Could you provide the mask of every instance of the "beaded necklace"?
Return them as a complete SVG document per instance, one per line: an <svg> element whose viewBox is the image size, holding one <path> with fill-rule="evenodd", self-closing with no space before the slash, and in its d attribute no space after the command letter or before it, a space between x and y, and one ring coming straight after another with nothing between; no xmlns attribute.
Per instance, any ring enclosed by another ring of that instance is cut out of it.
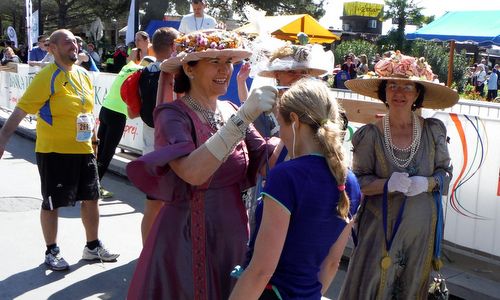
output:
<svg viewBox="0 0 500 300"><path fill-rule="evenodd" d="M217 107L215 112L210 110L203 107L194 99L189 95L186 95L184 98L187 103L192 109L201 113L203 117L210 126L213 129L217 131L219 129L224 125L224 121L223 120L222 115L218 109L217 110Z"/></svg>
<svg viewBox="0 0 500 300"><path fill-rule="evenodd" d="M391 134L389 120L389 114L386 114L383 118L384 139L384 143L387 150L393 163L397 166L401 168L407 168L410 163L417 152L419 148L421 137L421 130L419 122L417 117L415 113L412 113L412 121L413 125L412 142L408 147L402 148L397 147L393 144ZM409 152L408 158L401 158L396 156L394 150L407 153Z"/></svg>

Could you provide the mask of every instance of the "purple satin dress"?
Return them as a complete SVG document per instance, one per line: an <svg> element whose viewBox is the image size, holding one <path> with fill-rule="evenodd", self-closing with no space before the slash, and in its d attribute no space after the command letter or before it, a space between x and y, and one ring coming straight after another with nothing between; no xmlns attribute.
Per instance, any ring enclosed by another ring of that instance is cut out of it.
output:
<svg viewBox="0 0 500 300"><path fill-rule="evenodd" d="M227 299L235 283L230 273L234 266L244 262L248 238L248 221L245 206L241 197L241 191L253 185L259 168L276 147L276 140L265 141L251 125L244 141L240 142L227 159L204 185L195 187L180 179L169 167L168 162L187 155L207 140L214 133L210 126L202 123L196 114L180 99L170 104L164 104L155 109L155 151L132 162L127 166L127 173L131 182L144 192L158 199L164 200L165 204L157 218L140 256L129 288L128 299ZM227 102L221 102L220 105L232 105Z"/></svg>

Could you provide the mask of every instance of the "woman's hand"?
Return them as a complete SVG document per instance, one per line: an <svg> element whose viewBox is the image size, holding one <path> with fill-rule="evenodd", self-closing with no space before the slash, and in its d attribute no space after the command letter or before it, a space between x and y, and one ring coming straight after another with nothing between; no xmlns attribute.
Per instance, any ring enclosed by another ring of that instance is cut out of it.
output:
<svg viewBox="0 0 500 300"><path fill-rule="evenodd" d="M243 82L247 80L249 76L251 68L250 63L243 63L237 75L237 81L239 82Z"/></svg>
<svg viewBox="0 0 500 300"><path fill-rule="evenodd" d="M271 86L264 86L253 90L252 92L241 108L238 111L238 115L242 121L243 121L247 124L252 123L261 113L269 111L276 105L278 92L276 88Z"/></svg>
<svg viewBox="0 0 500 300"><path fill-rule="evenodd" d="M428 177L418 176L413 176L408 178L412 181L405 195L410 196L414 196L424 192L427 192L429 187L429 182L427 178Z"/></svg>
<svg viewBox="0 0 500 300"><path fill-rule="evenodd" d="M389 179L387 186L388 190L388 192L396 192L407 193L410 186L412 182L410 178L408 173L394 172Z"/></svg>

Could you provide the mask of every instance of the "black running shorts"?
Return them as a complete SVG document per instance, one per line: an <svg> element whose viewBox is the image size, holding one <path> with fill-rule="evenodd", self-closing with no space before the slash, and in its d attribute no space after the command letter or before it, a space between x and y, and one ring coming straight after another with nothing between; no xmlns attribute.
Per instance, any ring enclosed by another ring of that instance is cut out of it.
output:
<svg viewBox="0 0 500 300"><path fill-rule="evenodd" d="M53 210L60 207L71 206L75 206L76 201L87 200L99 200L99 183L96 160L94 154L71 154L49 153L35 153L41 181L41 187L43 200L42 205L42 209L47 210Z"/></svg>

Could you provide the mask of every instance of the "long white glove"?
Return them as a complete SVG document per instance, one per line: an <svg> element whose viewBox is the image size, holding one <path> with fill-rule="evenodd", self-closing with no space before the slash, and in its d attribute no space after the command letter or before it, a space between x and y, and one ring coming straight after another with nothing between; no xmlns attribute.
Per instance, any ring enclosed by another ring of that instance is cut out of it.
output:
<svg viewBox="0 0 500 300"><path fill-rule="evenodd" d="M246 129L250 123L254 121L261 113L271 111L277 100L277 91L274 87L268 86L264 86L253 91L243 105L230 120L211 137L205 142L205 145L210 152L220 161L224 161L233 150L237 143L245 137L246 133Z"/></svg>
<svg viewBox="0 0 500 300"><path fill-rule="evenodd" d="M409 178L411 181L410 187L408 189L407 193L404 193L408 196L414 196L427 191L429 187L429 182L427 178L428 177L418 176L413 176Z"/></svg>
<svg viewBox="0 0 500 300"><path fill-rule="evenodd" d="M409 188L411 184L411 181L408 173L394 172L389 179L388 184L388 192L394 192L399 191L397 192L407 193Z"/></svg>
<svg viewBox="0 0 500 300"><path fill-rule="evenodd" d="M253 122L261 113L271 111L274 106L276 105L278 92L276 88L271 86L263 86L253 90L237 113L240 119L246 123L247 125Z"/></svg>

